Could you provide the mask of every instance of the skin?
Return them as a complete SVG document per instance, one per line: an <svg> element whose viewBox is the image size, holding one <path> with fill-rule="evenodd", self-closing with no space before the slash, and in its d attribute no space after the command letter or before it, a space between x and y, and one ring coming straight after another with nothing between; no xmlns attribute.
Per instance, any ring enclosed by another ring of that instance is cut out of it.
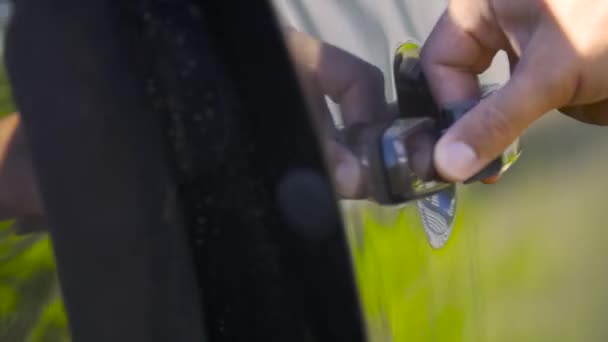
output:
<svg viewBox="0 0 608 342"><path fill-rule="evenodd" d="M335 187L339 195L345 198L357 198L364 197L365 186L359 162L346 148L336 142L335 137L337 133L324 97L328 96L332 101L340 105L344 126L348 127L360 123L369 123L386 120L393 116L391 108L387 105L384 93L384 77L380 69L347 52L332 45L320 41L306 34L289 28L286 35L287 46L308 99L322 137L330 170L332 170Z"/></svg>
<svg viewBox="0 0 608 342"><path fill-rule="evenodd" d="M506 51L510 59L512 76L500 91L472 109L444 135L435 148L435 166L443 178L454 181L462 181L473 175L497 156L533 122L550 110L558 108L564 113L583 122L600 125L608 125L608 41L604 32L608 24L608 2L587 0L452 0L422 49L423 68L436 101L443 106L479 98L477 75L486 70L497 52Z"/></svg>
<svg viewBox="0 0 608 342"><path fill-rule="evenodd" d="M324 43L305 34L288 28L284 33L287 45L305 91L323 138L330 169L334 170L336 187L340 195L349 198L362 196L363 182L358 160L345 148L335 141L336 130L323 96L328 96L335 102L340 104L345 125L349 126L353 124L381 119L389 115L384 96L384 79L380 70L368 63L334 46ZM40 225L43 210L31 163L31 158L21 126L18 112L0 120L0 220L18 217L17 225L23 225L22 231L38 230L31 225Z"/></svg>
<svg viewBox="0 0 608 342"><path fill-rule="evenodd" d="M487 69L496 53L503 50L509 54L512 68L512 78L501 90L475 107L448 131L435 147L434 164L443 178L454 181L462 181L473 175L502 151L534 121L549 110L556 108L581 121L602 125L608 124L608 116L604 115L608 107L608 39L604 39L604 28L608 27L608 2L583 0L454 0L438 22L422 51L423 68L438 104L447 105L479 98L477 75ZM347 198L361 197L364 186L358 160L334 140L336 131L324 99L326 95L340 106L345 125L386 120L393 115L384 97L383 76L378 68L338 48L291 29L287 29L284 36L321 133L338 193ZM0 121L0 219L15 217L37 217L43 213L27 147L17 114Z"/></svg>
<svg viewBox="0 0 608 342"><path fill-rule="evenodd" d="M27 143L22 130L19 114L12 114L0 120L0 220L4 220L19 217L29 221L31 218L40 216L43 212L34 175Z"/></svg>

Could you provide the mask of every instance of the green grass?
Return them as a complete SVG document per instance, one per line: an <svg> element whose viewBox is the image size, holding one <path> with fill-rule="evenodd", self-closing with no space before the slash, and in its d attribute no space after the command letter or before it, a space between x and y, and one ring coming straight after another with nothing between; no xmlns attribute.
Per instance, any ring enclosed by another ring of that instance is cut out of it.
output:
<svg viewBox="0 0 608 342"><path fill-rule="evenodd" d="M37 234L26 236L16 236L11 227L12 222L0 222L0 341L21 342L31 341L58 342L68 341L69 337L66 318L60 293L51 244L46 234ZM0 117L14 112L15 108L11 100L10 88L3 68L0 68Z"/></svg>
<svg viewBox="0 0 608 342"><path fill-rule="evenodd" d="M373 341L601 341L608 339L608 329L603 321L608 313L608 248L608 182L605 177L608 173L608 135L606 129L579 124L567 118L554 115L543 120L527 133L522 159L500 184L492 186L475 185L460 188L460 206L453 235L445 248L434 250L427 243L413 206L402 209L384 209L365 203L348 204L345 209L349 238L369 334Z"/></svg>
<svg viewBox="0 0 608 342"><path fill-rule="evenodd" d="M469 215L467 207L461 207L454 229L453 236L445 247L437 250L431 248L427 240L415 206L411 205L400 209L379 207L370 203L350 202L344 208L353 260L356 267L357 279L369 335L373 341L477 341L483 325L478 303L479 285L477 276L478 270L475 240L476 230L464 228L465 217Z"/></svg>
<svg viewBox="0 0 608 342"><path fill-rule="evenodd" d="M62 304L50 242L46 235L39 234L21 237L13 234L9 222L4 222L0 228L0 256L0 341L41 341L56 342L69 340L67 332L67 324Z"/></svg>

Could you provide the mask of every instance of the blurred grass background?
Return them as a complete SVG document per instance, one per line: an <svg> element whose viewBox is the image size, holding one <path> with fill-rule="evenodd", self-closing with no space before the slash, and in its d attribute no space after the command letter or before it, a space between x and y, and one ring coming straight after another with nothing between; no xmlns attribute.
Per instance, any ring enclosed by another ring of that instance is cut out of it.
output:
<svg viewBox="0 0 608 342"><path fill-rule="evenodd" d="M605 155L608 150L608 129L581 124L558 113L550 113L533 126L523 138L524 152L519 162L498 185L474 185L461 187L457 222L451 239L443 249L433 250L427 243L414 206L399 209L378 207L367 203L349 203L344 210L369 332L375 341L603 341L608 339L608 328L604 322L608 309L608 249L608 210L606 206L608 190L608 159Z"/></svg>
<svg viewBox="0 0 608 342"><path fill-rule="evenodd" d="M475 186L467 190L466 197L475 214L469 221L477 225L479 248L479 262L486 341L603 341L608 339L608 328L604 322L608 309L608 251L606 247L608 240L608 179L608 129L582 124L557 113L550 113L528 131L524 137L524 153L519 163L498 186Z"/></svg>
<svg viewBox="0 0 608 342"><path fill-rule="evenodd" d="M68 341L67 324L62 302L49 240L44 234L31 235L20 237L15 235L10 227L10 222L4 222L0 228L0 341L11 341L51 342Z"/></svg>

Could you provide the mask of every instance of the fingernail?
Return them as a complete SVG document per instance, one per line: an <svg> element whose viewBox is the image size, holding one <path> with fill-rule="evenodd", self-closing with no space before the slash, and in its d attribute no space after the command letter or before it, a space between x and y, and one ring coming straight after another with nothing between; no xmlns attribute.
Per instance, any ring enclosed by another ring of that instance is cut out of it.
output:
<svg viewBox="0 0 608 342"><path fill-rule="evenodd" d="M453 142L446 144L439 144L436 153L435 161L437 169L444 178L453 181L464 181L474 174L476 170L478 161L477 155L470 146L462 142Z"/></svg>

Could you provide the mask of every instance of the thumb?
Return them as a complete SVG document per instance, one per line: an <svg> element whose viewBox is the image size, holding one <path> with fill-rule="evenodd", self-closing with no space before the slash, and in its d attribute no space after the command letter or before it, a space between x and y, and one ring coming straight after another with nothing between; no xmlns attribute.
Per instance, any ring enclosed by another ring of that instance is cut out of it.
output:
<svg viewBox="0 0 608 342"><path fill-rule="evenodd" d="M535 65L522 59L509 82L502 88L480 102L453 125L439 141L435 148L434 161L436 169L443 178L455 182L462 182L474 175L493 160L501 153L534 121L546 112L557 106L551 93L551 82L544 73L539 73L526 65Z"/></svg>

